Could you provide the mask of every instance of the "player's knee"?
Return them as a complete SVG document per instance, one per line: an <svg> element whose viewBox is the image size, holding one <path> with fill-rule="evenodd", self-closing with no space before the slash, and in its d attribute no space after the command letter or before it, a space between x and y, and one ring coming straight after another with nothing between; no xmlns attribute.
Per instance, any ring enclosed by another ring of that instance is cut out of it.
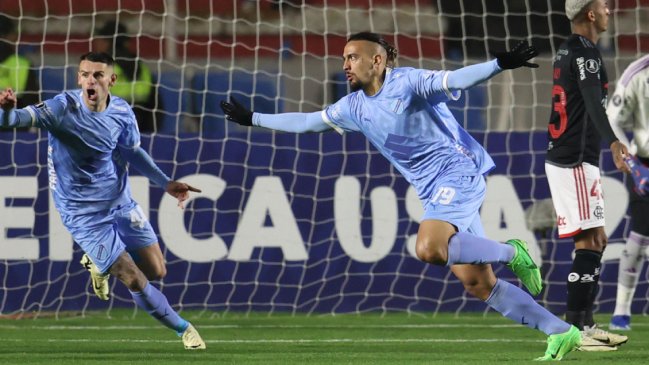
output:
<svg viewBox="0 0 649 365"><path fill-rule="evenodd" d="M606 234L602 232L602 233L595 235L593 242L594 247L593 247L595 251L600 252L600 253L604 251L607 245L608 239Z"/></svg>
<svg viewBox="0 0 649 365"><path fill-rule="evenodd" d="M419 259L425 262L438 265L446 265L448 258L448 252L447 245L443 245L437 244L433 241L427 240L418 240L416 244L416 253Z"/></svg>
<svg viewBox="0 0 649 365"><path fill-rule="evenodd" d="M150 280L160 280L164 278L167 274L166 266L162 265L157 265L154 269L153 271L148 278Z"/></svg>
<svg viewBox="0 0 649 365"><path fill-rule="evenodd" d="M162 262L147 262L146 266L143 264L138 265L141 271L143 272L147 279L151 281L156 280L160 280L164 278L167 274L166 265Z"/></svg>
<svg viewBox="0 0 649 365"><path fill-rule="evenodd" d="M575 242L577 249L584 249L601 253L603 252L607 245L608 239L606 234L604 230L597 228L598 229L584 231L580 235L576 236Z"/></svg>
<svg viewBox="0 0 649 365"><path fill-rule="evenodd" d="M138 292L142 291L148 282L145 277L141 273L140 275L134 274L129 274L123 273L125 274L116 274L117 279L121 281L128 289L130 291L134 292Z"/></svg>

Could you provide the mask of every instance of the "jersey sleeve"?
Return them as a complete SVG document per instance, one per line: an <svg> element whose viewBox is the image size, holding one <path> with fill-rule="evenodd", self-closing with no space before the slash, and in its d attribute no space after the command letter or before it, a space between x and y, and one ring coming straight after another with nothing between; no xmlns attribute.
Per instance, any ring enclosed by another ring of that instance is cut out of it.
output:
<svg viewBox="0 0 649 365"><path fill-rule="evenodd" d="M427 100L430 104L435 104L452 100L458 100L461 95L461 91L457 90L454 92L450 91L448 85L448 80L449 72L445 71L437 71L421 69L412 69L407 74L407 79L411 87L417 95L419 95Z"/></svg>
<svg viewBox="0 0 649 365"><path fill-rule="evenodd" d="M125 127L118 139L118 143L119 147L126 149L133 149L137 148L140 144L140 134L136 118L132 111L129 111Z"/></svg>
<svg viewBox="0 0 649 365"><path fill-rule="evenodd" d="M574 75L576 75L577 82L580 89L591 87L601 88L601 76L602 68L601 59L597 51L593 48L581 48L576 50L574 56L571 61L571 67Z"/></svg>
<svg viewBox="0 0 649 365"><path fill-rule="evenodd" d="M346 131L359 131L359 129L352 112L352 99L355 94L349 94L333 104L326 107L322 112L322 118L324 122L339 133L342 134Z"/></svg>
<svg viewBox="0 0 649 365"><path fill-rule="evenodd" d="M32 125L36 127L54 131L60 123L67 107L70 102L75 103L69 96L63 93L38 104L26 107L26 109L32 117Z"/></svg>
<svg viewBox="0 0 649 365"><path fill-rule="evenodd" d="M611 124L624 128L631 128L633 124L633 114L638 102L637 98L633 90L632 84L625 86L618 82L614 93L607 106L607 115Z"/></svg>

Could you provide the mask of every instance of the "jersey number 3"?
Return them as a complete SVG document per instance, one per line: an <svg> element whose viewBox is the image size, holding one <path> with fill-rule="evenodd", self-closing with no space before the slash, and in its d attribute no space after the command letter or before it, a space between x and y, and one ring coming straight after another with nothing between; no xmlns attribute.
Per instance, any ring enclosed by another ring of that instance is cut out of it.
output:
<svg viewBox="0 0 649 365"><path fill-rule="evenodd" d="M552 94L553 100L553 110L559 114L559 127L552 123L548 126L550 135L554 139L559 138L565 131L567 126L568 120L566 109L566 104L567 104L565 91L562 86L558 85L554 85Z"/></svg>
<svg viewBox="0 0 649 365"><path fill-rule="evenodd" d="M431 200L432 205L433 204L438 204L446 205L450 203L453 198L455 194L455 190L454 188L446 187L439 187Z"/></svg>

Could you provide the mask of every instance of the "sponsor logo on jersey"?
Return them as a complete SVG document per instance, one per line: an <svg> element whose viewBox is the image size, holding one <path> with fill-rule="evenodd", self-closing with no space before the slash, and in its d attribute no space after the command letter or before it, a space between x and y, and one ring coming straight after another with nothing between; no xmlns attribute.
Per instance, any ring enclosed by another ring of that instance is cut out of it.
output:
<svg viewBox="0 0 649 365"><path fill-rule="evenodd" d="M580 80L585 80L586 76L585 71L584 59L583 57L579 57L576 59L577 67L578 65L579 76Z"/></svg>
<svg viewBox="0 0 649 365"><path fill-rule="evenodd" d="M557 226L561 227L566 225L566 217L558 216L557 217Z"/></svg>
<svg viewBox="0 0 649 365"><path fill-rule="evenodd" d="M556 61L561 60L561 59L563 55L567 55L569 54L569 50L565 49L560 49L557 53L557 54L554 59Z"/></svg>
<svg viewBox="0 0 649 365"><path fill-rule="evenodd" d="M590 72L591 73L597 73L599 70L600 66L598 61L593 59L587 59L585 63L586 70Z"/></svg>
<svg viewBox="0 0 649 365"><path fill-rule="evenodd" d="M53 150L52 146L48 146L47 153L48 180L50 189L54 191L56 190L58 180L54 165L53 158Z"/></svg>

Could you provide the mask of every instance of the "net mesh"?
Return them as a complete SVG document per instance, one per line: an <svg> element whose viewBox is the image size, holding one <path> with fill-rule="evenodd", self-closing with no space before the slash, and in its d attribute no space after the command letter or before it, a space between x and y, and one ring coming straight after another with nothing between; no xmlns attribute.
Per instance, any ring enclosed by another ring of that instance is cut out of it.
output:
<svg viewBox="0 0 649 365"><path fill-rule="evenodd" d="M464 93L460 101L449 104L458 121L486 147L498 165L491 177L482 216L488 237L501 240L517 237L527 239L543 269L547 287L539 300L556 313L564 311L565 281L571 265L572 242L557 239L543 166L550 101L552 55L571 30L563 12L563 1L327 0L278 1L152 0L87 0L81 1L5 0L0 3L0 14L15 24L16 32L3 37L11 55L22 55L30 61L36 88L25 87L20 96L25 105L51 98L62 90L75 88L79 54L108 45L123 70L121 95L134 106L143 134L143 146L167 174L203 188L183 212L175 208L173 200L132 171L133 195L147 213L158 235L167 261L168 277L157 283L176 308L248 311L353 312L402 310L416 312L487 310L484 304L464 293L461 283L445 268L422 264L413 253L418 220L422 211L415 193L361 135L295 135L245 129L225 121L218 102L233 97L259 112L316 112L349 92L341 68L342 49L349 34L367 30L380 33L399 50L398 65L434 69L453 69L490 58L490 54L527 39L540 49L539 69L510 71ZM89 294L89 277L78 263L81 253L62 226L47 190L47 135L38 131L8 131L0 134L1 223L4 234L0 239L0 315L104 309L106 305ZM610 0L610 27L600 41L612 86L625 67L646 51L648 0ZM618 257L629 228L622 179L604 150L602 164L607 201L607 228L610 234L597 310L613 310ZM112 279L113 296L107 307L133 306L129 293ZM643 270L633 309L646 313L647 273ZM509 271L496 265L497 276L517 283Z"/></svg>

